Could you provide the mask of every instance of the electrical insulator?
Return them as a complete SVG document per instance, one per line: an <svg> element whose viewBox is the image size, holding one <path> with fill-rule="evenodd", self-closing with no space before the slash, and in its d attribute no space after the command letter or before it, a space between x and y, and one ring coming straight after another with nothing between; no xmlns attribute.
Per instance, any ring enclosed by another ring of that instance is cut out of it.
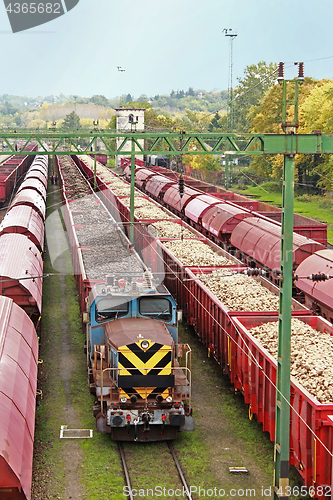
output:
<svg viewBox="0 0 333 500"><path fill-rule="evenodd" d="M278 71L278 78L276 79L280 80L283 80L284 78L284 64L283 62L279 62Z"/></svg>
<svg viewBox="0 0 333 500"><path fill-rule="evenodd" d="M249 276L258 276L265 275L266 273L264 270L255 268L250 268L244 271L243 272L243 273Z"/></svg>
<svg viewBox="0 0 333 500"><path fill-rule="evenodd" d="M320 274L313 274L307 277L307 279L314 281L325 281L331 278L330 276L322 273L318 273Z"/></svg>
<svg viewBox="0 0 333 500"><path fill-rule="evenodd" d="M179 192L181 199L184 193L184 179L182 175L181 175L178 180Z"/></svg>
<svg viewBox="0 0 333 500"><path fill-rule="evenodd" d="M298 65L298 79L304 79L304 63L302 62L301 61Z"/></svg>

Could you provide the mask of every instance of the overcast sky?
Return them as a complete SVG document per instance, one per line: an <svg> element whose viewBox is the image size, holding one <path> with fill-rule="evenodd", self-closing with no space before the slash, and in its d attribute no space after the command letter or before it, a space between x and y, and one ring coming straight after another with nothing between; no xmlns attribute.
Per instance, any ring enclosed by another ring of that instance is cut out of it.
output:
<svg viewBox="0 0 333 500"><path fill-rule="evenodd" d="M0 10L1 69L0 93L34 96L64 93L85 96L102 94L109 98L129 93L137 97L141 94L151 96L191 87L195 89L218 90L228 89L229 54L230 50L229 40L222 32L223 28L232 28L238 35L233 44L233 84L237 84L237 77L242 77L245 67L262 61L271 62L284 62L305 61L305 75L320 79L333 77L333 39L332 32L333 4L331 0L80 0L77 6L61 17L41 26L20 33L12 34L5 9L1 1ZM125 71L119 72L116 66L121 66ZM297 76L290 72L290 77Z"/></svg>

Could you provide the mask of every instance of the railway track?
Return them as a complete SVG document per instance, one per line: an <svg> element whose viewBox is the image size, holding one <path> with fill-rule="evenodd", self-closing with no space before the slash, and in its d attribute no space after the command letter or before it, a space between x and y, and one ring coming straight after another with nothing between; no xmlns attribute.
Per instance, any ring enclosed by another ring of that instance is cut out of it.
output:
<svg viewBox="0 0 333 500"><path fill-rule="evenodd" d="M170 467L168 472L174 476L174 480L172 488L169 489L158 485L158 480L154 478L156 484L150 487L146 484L144 488L137 487L136 483L139 479L135 478L132 482L123 444L118 441L118 449L123 469L126 486L124 491L126 491L128 500L134 500L138 490L146 490L147 498L149 498L149 490L156 492L162 492L164 488L170 497L169 493L173 491L177 497L181 495L189 500L193 500L191 493L191 489L188 485L184 474L182 470L173 445L169 440L167 444L169 451L169 461L174 464L173 474ZM166 465L165 454L163 455L163 466L160 473L164 475L161 479L160 484L163 484L163 480L165 480L165 476L164 474ZM151 459L154 460L161 454L158 452L152 455ZM130 465L132 469L135 469L135 459L134 464ZM131 448L137 446L131 444ZM176 493L178 489L181 493ZM147 458L149 460L148 455Z"/></svg>

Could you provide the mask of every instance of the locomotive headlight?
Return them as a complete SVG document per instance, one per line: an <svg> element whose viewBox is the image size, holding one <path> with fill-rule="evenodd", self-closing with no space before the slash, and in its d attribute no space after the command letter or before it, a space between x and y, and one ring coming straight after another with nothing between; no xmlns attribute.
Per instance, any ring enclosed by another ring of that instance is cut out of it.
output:
<svg viewBox="0 0 333 500"><path fill-rule="evenodd" d="M120 400L121 402L122 403L126 403L127 402L127 398L123 396L123 398L122 396Z"/></svg>
<svg viewBox="0 0 333 500"><path fill-rule="evenodd" d="M149 345L149 342L147 340L143 340L140 345L141 345L141 348L144 349L148 349Z"/></svg>
<svg viewBox="0 0 333 500"><path fill-rule="evenodd" d="M166 398L166 402L171 403L172 402L172 398L173 397L169 396Z"/></svg>

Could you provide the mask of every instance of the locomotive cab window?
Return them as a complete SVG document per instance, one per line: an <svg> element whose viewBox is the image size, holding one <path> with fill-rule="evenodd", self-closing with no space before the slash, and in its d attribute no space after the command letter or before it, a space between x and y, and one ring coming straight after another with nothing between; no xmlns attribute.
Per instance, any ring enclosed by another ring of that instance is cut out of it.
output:
<svg viewBox="0 0 333 500"><path fill-rule="evenodd" d="M171 302L167 299L163 298L144 297L139 300L139 313L143 316L148 316L158 320L169 321L172 319L172 306Z"/></svg>
<svg viewBox="0 0 333 500"><path fill-rule="evenodd" d="M129 305L130 299L126 300L126 298L122 297L111 297L109 298L104 298L98 301L96 305L96 321L100 322L112 319L115 319L126 316L129 312Z"/></svg>

